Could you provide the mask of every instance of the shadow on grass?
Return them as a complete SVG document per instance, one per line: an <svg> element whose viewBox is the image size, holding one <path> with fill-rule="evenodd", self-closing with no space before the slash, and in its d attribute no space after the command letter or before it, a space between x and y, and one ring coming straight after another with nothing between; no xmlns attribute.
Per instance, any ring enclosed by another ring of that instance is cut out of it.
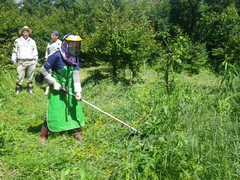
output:
<svg viewBox="0 0 240 180"><path fill-rule="evenodd" d="M27 85L22 85L21 87L21 91L26 91L27 93L28 89ZM47 86L44 85L40 86L40 88L44 93L46 89L46 87ZM33 90L36 88L34 87L39 85L33 84ZM16 89L15 87L14 92Z"/></svg>
<svg viewBox="0 0 240 180"><path fill-rule="evenodd" d="M42 123L36 126L31 126L28 128L28 132L35 133L40 133L42 125Z"/></svg>
<svg viewBox="0 0 240 180"><path fill-rule="evenodd" d="M90 82L94 82L94 85L96 85L99 80L106 79L109 77L108 68L98 68L100 69L90 70L87 72L91 75L87 77L89 78L87 78L81 83L82 87L83 87Z"/></svg>
<svg viewBox="0 0 240 180"><path fill-rule="evenodd" d="M49 130L48 131L47 135L46 137L50 136L53 137L60 136L64 134L68 135L69 136L74 136L75 134L74 130L72 129L73 130L69 130L58 132L53 132ZM36 126L31 126L26 130L29 132L35 134L39 134L41 132L42 124L42 123ZM1 144L1 140L0 138L0 142Z"/></svg>
<svg viewBox="0 0 240 180"><path fill-rule="evenodd" d="M110 68L100 68L93 70L89 70L88 73L90 74L82 83L82 87L83 87L90 82L94 82L94 85L96 85L98 81L105 79L111 78L115 85L116 84L120 82L124 85L131 85L137 83L143 83L143 80L139 77L131 78L127 79L125 75L122 75L125 73L118 73L117 76L113 76L111 72L112 72L112 68L108 67Z"/></svg>

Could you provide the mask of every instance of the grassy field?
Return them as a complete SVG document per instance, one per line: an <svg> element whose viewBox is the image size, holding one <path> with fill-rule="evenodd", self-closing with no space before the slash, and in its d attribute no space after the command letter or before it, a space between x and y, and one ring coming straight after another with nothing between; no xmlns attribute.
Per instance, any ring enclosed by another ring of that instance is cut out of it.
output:
<svg viewBox="0 0 240 180"><path fill-rule="evenodd" d="M42 145L37 137L46 114L47 96L44 95L44 86L34 86L33 95L27 93L25 80L23 86L23 90L19 95L15 95L15 87L16 71L10 69L1 70L0 79L0 179L50 179L69 179L90 180L119 179L156 180L161 179L165 180L186 179L210 179L214 180L221 179L240 179L240 130L239 118L240 96L239 92L222 91L219 85L220 79L207 71L202 71L199 75L189 76L183 73L175 77L174 88L169 96L167 94L162 75L146 68L141 74L142 80L133 80L121 78L113 78L109 76L107 68L99 67L82 68L80 73L83 90L82 98L144 133L136 136L131 136L131 130L113 119L81 102L86 123L81 134L87 138L82 141L76 141L72 132L49 133L46 145Z"/></svg>

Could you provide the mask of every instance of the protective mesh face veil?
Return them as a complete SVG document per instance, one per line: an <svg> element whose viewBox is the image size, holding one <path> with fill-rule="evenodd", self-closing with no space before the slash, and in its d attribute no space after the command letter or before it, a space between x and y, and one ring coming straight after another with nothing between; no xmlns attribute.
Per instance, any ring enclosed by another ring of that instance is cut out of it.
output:
<svg viewBox="0 0 240 180"><path fill-rule="evenodd" d="M76 56L71 55L68 51L68 42L64 41L61 46L60 51L64 60L68 62L70 64L76 65L77 64L76 60Z"/></svg>
<svg viewBox="0 0 240 180"><path fill-rule="evenodd" d="M80 42L75 42L69 41L68 44L68 53L74 56L76 56L80 54Z"/></svg>
<svg viewBox="0 0 240 180"><path fill-rule="evenodd" d="M64 60L71 64L76 65L76 56L79 55L80 51L80 42L82 39L77 34L76 36L72 34L68 34L63 37L63 43L62 43L60 51L62 55Z"/></svg>

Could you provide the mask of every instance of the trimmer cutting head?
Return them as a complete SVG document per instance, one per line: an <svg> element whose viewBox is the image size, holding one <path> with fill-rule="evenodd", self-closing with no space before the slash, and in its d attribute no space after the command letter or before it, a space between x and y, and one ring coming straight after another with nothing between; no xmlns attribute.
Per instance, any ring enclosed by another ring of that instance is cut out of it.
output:
<svg viewBox="0 0 240 180"><path fill-rule="evenodd" d="M128 136L130 138L131 137L135 137L136 136L140 138L141 139L145 138L147 135L147 134L137 131L135 131L131 132Z"/></svg>
<svg viewBox="0 0 240 180"><path fill-rule="evenodd" d="M140 134L137 132L139 131L134 131L130 134L133 136Z"/></svg>

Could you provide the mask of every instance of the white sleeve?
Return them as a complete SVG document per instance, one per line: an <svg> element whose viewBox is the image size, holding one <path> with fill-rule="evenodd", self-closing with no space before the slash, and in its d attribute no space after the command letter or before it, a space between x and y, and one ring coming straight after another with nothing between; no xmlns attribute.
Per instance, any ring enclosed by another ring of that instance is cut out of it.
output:
<svg viewBox="0 0 240 180"><path fill-rule="evenodd" d="M51 74L48 73L48 69L43 65L40 70L40 71L43 75L46 80L47 80L49 84L52 84L56 82L55 78L52 77Z"/></svg>
<svg viewBox="0 0 240 180"><path fill-rule="evenodd" d="M77 92L82 92L81 83L80 82L80 78L78 72L78 70L74 70L73 73L73 78L74 86L74 90L75 94Z"/></svg>

